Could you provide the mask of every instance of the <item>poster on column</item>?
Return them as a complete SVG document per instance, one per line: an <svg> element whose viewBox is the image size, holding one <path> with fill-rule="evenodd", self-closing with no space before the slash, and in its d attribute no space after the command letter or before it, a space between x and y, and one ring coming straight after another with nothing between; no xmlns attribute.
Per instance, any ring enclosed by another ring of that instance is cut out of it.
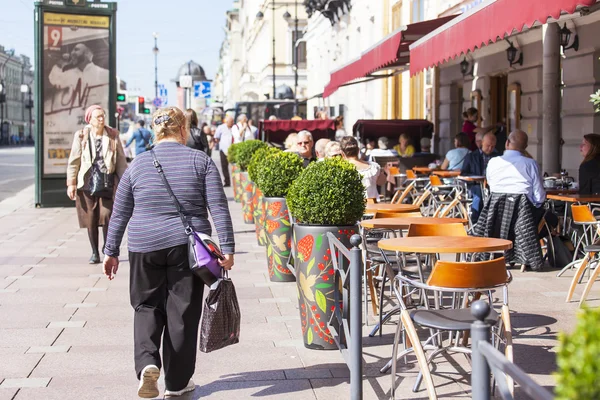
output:
<svg viewBox="0 0 600 400"><path fill-rule="evenodd" d="M44 12L43 19L42 93L43 111L43 175L65 174L68 160L75 132L83 128L86 124L84 119L85 111L90 105L101 105L108 115L109 109L110 67L110 42L109 37L110 17L99 15L81 15L64 13Z"/></svg>

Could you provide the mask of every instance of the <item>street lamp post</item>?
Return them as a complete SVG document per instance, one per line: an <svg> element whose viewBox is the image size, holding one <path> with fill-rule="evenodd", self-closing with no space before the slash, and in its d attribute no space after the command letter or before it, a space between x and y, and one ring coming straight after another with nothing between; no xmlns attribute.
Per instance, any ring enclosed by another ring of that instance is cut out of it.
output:
<svg viewBox="0 0 600 400"><path fill-rule="evenodd" d="M154 39L154 47L153 49L155 65L155 80L154 84L155 88L155 99L158 98L158 62L157 64L159 50L157 45L158 33L154 31L153 35Z"/></svg>
<svg viewBox="0 0 600 400"><path fill-rule="evenodd" d="M33 136L32 129L32 120L33 104L31 87L30 86L26 84L22 84L21 87L21 93L25 94L29 94L28 95L27 101L25 106L29 111L29 119L28 123L29 127L29 136L28 140L32 140Z"/></svg>
<svg viewBox="0 0 600 400"><path fill-rule="evenodd" d="M4 132L3 128L4 124L4 104L6 100L5 87L4 80L0 80L0 145L3 144L4 138Z"/></svg>

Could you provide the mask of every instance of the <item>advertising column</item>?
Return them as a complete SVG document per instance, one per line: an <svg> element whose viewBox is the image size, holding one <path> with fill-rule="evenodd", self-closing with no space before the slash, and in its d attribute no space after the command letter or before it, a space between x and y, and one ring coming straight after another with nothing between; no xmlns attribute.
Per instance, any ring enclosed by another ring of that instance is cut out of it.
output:
<svg viewBox="0 0 600 400"><path fill-rule="evenodd" d="M36 71L38 122L36 185L36 204L42 207L72 205L66 195L66 169L74 134L85 126L84 116L87 108L92 105L100 105L106 111L112 126L116 108L115 101L116 86L115 55L115 19L116 3L93 3L77 2L78 6L70 5L61 5L61 1L47 0L36 6L36 40L37 48Z"/></svg>

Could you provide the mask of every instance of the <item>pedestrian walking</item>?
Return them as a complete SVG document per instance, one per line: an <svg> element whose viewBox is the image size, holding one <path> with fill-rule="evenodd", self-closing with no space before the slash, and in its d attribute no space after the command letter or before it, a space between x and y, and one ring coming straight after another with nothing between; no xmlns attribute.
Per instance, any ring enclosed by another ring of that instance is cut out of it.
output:
<svg viewBox="0 0 600 400"><path fill-rule="evenodd" d="M192 109L187 109L185 113L186 119L188 122L189 135L186 143L187 147L202 151L208 154L209 148L208 141L206 135L203 131L198 128L198 118L196 112Z"/></svg>
<svg viewBox="0 0 600 400"><path fill-rule="evenodd" d="M144 128L145 124L145 120L139 120L136 125L136 130L132 134L126 143L125 147L129 147L135 140L135 156L136 156L148 150L152 143L152 134L149 130Z"/></svg>
<svg viewBox="0 0 600 400"><path fill-rule="evenodd" d="M231 183L229 169L229 165L227 157L229 147L234 143L234 137L232 132L232 128L234 124L234 119L230 114L225 117L224 123L220 125L217 129L214 137L217 144L219 145L221 166L224 183L223 187L229 187Z"/></svg>
<svg viewBox="0 0 600 400"><path fill-rule="evenodd" d="M113 209L114 191L116 187L115 176L120 179L127 167L127 163L117 130L105 125L106 115L101 106L90 106L85 113L85 121L88 125L75 133L67 168L67 194L70 199L75 201L80 228L87 228L92 254L90 264L100 263L99 246L99 226L103 229L104 247L106 242L109 220ZM98 193L98 183L101 177L107 190Z"/></svg>
<svg viewBox="0 0 600 400"><path fill-rule="evenodd" d="M232 128L232 134L234 138L234 143L239 143L248 140L252 140L255 138L247 117L244 113L238 116L238 121Z"/></svg>
<svg viewBox="0 0 600 400"><path fill-rule="evenodd" d="M153 398L159 396L158 383L161 365L165 374L165 397L179 396L196 388L192 379L195 368L199 323L202 311L203 281L190 270L188 258L188 238L177 210L154 164L153 155L157 159L176 198L193 231L211 235L210 213L218 234L221 249L225 256L219 263L227 271L234 265L234 234L227 201L216 165L206 154L187 147L187 123L183 112L175 107L161 108L153 114L152 121L156 142L153 150L136 158L125 172L119 185L109 229L104 262L104 274L113 280L119 266L119 250L125 230L128 225L128 243L130 270L130 300L134 311L134 345L135 371L140 382L137 394L143 398ZM163 345L161 358L160 351L161 341Z"/></svg>

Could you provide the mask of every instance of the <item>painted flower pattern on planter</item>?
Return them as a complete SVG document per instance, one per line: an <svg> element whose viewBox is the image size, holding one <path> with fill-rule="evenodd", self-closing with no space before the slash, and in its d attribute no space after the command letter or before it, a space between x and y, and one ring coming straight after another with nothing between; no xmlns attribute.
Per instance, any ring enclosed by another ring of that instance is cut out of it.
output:
<svg viewBox="0 0 600 400"><path fill-rule="evenodd" d="M327 324L336 308L334 297L334 275L333 262L326 235L327 227L321 227L318 233L303 235L296 243L296 271L298 278L298 294L302 331L306 347L316 349L338 349ZM331 226L331 230L339 240L349 246L349 238L355 233L355 229L338 229Z"/></svg>
<svg viewBox="0 0 600 400"><path fill-rule="evenodd" d="M253 193L255 184L247 178L247 173L242 173L241 175L243 178L243 186L244 190L242 196L242 210L244 223L249 224L254 224L254 204Z"/></svg>
<svg viewBox="0 0 600 400"><path fill-rule="evenodd" d="M253 186L254 190L253 196L254 216L253 214L255 226L258 245L262 246L266 246L266 241L265 222L266 212L263 193L256 184Z"/></svg>
<svg viewBox="0 0 600 400"><path fill-rule="evenodd" d="M236 165L232 173L232 180L234 195L234 201L239 202L241 202L241 199L243 191L242 189L241 174L238 167Z"/></svg>
<svg viewBox="0 0 600 400"><path fill-rule="evenodd" d="M294 282L295 278L291 271L287 268L287 264L290 253L292 234L290 219L287 206L284 198L264 198L265 214L265 222L264 227L266 235L266 241L269 277L272 282Z"/></svg>

